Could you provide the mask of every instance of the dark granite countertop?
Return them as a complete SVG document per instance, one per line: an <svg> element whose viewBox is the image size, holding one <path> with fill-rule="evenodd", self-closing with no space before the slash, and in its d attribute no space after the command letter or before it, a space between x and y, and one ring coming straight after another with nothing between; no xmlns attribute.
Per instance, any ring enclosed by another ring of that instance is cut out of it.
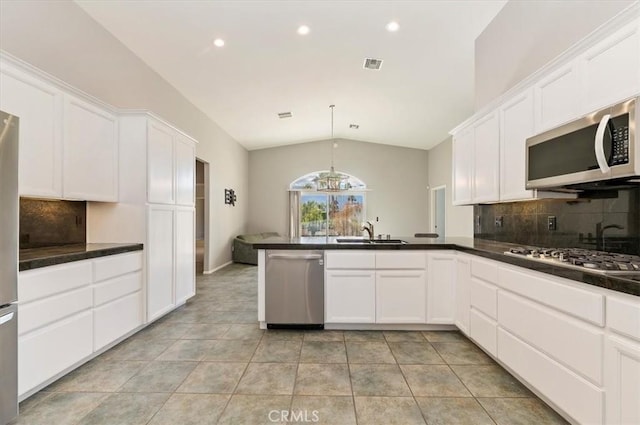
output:
<svg viewBox="0 0 640 425"><path fill-rule="evenodd" d="M30 270L65 263L82 260L106 256L141 250L143 249L143 244L109 243L92 243L88 244L72 244L46 247L25 249L19 250L19 271Z"/></svg>
<svg viewBox="0 0 640 425"><path fill-rule="evenodd" d="M543 263L529 260L524 258L509 256L504 254L509 248L519 246L515 244L469 238L435 238L393 237L409 243L400 245L337 243L334 237L305 237L303 238L269 238L252 245L257 249L295 249L342 250L356 249L363 250L436 250L440 249L455 250L518 266L548 274L619 292L640 296L640 275L631 273L627 275L604 275L596 273L557 266L552 263Z"/></svg>

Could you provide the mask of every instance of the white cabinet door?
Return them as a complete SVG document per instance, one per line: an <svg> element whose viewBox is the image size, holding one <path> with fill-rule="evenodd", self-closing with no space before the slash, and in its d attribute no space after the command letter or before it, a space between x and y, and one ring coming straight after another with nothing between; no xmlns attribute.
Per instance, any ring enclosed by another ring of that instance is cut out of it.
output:
<svg viewBox="0 0 640 425"><path fill-rule="evenodd" d="M605 368L606 398L606 424L616 425L639 424L640 418L640 344L627 339L614 336L607 337Z"/></svg>
<svg viewBox="0 0 640 425"><path fill-rule="evenodd" d="M578 117L583 103L579 73L574 61L560 68L537 83L534 88L535 116L535 133L540 133L557 126L563 123Z"/></svg>
<svg viewBox="0 0 640 425"><path fill-rule="evenodd" d="M455 254L449 253L428 253L428 263L427 270L428 274L427 287L427 323L434 324L455 324L455 319L456 301L455 297L456 291L456 258Z"/></svg>
<svg viewBox="0 0 640 425"><path fill-rule="evenodd" d="M375 310L376 316L376 323L426 323L426 272L422 270L389 270L376 272L376 306Z"/></svg>
<svg viewBox="0 0 640 425"><path fill-rule="evenodd" d="M174 306L174 295L173 291L174 275L174 207L153 205L148 207L148 243L145 247L147 251L147 316L149 321L154 319L171 310Z"/></svg>
<svg viewBox="0 0 640 425"><path fill-rule="evenodd" d="M474 124L474 142L473 165L473 184L472 197L474 203L498 201L500 194L500 176L499 172L500 166L500 146L499 119L497 113L492 113Z"/></svg>
<svg viewBox="0 0 640 425"><path fill-rule="evenodd" d="M195 295L195 214L194 208L177 208L175 214L175 251L176 255L175 288L175 301L176 305L182 304L189 298Z"/></svg>
<svg viewBox="0 0 640 425"><path fill-rule="evenodd" d="M57 89L12 68L3 66L0 75L0 110L19 117L19 192L21 196L28 196L48 198L62 198L62 95Z"/></svg>
<svg viewBox="0 0 640 425"><path fill-rule="evenodd" d="M453 205L459 205L470 204L472 201L472 184L473 162L473 140L474 134L472 128L463 130L454 136L453 141L452 161L453 179Z"/></svg>
<svg viewBox="0 0 640 425"><path fill-rule="evenodd" d="M154 203L173 204L174 200L174 132L168 127L154 121L149 121L148 128L148 143L147 147L148 161L148 202Z"/></svg>
<svg viewBox="0 0 640 425"><path fill-rule="evenodd" d="M458 255L456 261L456 303L455 324L461 331L467 335L469 334L469 323L470 301L471 263L468 257Z"/></svg>
<svg viewBox="0 0 640 425"><path fill-rule="evenodd" d="M195 206L195 147L193 142L182 136L177 136L175 140L175 187L176 191L175 200L176 204L180 205L191 206Z"/></svg>
<svg viewBox="0 0 640 425"><path fill-rule="evenodd" d="M69 95L65 95L64 119L63 180L63 198L99 201L118 201L118 142L117 117L98 107Z"/></svg>
<svg viewBox="0 0 640 425"><path fill-rule="evenodd" d="M533 95L531 90L528 90L507 103L500 108L500 201L517 200L533 198L534 191L525 189L526 179L526 138L532 136L534 132L534 116Z"/></svg>
<svg viewBox="0 0 640 425"><path fill-rule="evenodd" d="M374 270L327 270L325 284L325 323L374 323L376 318L376 278Z"/></svg>
<svg viewBox="0 0 640 425"><path fill-rule="evenodd" d="M640 90L640 30L637 20L603 40L588 51L579 59L583 74L583 83L585 98L585 104L582 112L586 113L622 100L633 95L637 95Z"/></svg>

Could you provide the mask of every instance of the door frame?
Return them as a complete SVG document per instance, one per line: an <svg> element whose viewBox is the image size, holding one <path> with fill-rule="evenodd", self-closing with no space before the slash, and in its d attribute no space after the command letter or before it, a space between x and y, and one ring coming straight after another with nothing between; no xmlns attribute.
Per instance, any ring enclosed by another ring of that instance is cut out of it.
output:
<svg viewBox="0 0 640 425"><path fill-rule="evenodd" d="M204 206L203 215L204 213L204 244L203 273L205 273L209 270L210 248L210 199L211 197L209 192L210 184L209 180L210 176L210 163L196 156L195 161L203 164L204 184L203 190L204 198L203 202ZM194 239L197 240L197 236L196 234ZM197 204L197 199L194 200ZM194 177L195 179L195 172Z"/></svg>
<svg viewBox="0 0 640 425"><path fill-rule="evenodd" d="M436 192L440 190L444 190L445 200L443 207L445 220L445 236L446 234L446 213L447 209L446 200L446 185L441 185L439 186L431 187L430 190L430 231L434 233L438 233L439 237L443 235L437 231L435 227L436 223L435 220L436 216L435 211L436 213Z"/></svg>

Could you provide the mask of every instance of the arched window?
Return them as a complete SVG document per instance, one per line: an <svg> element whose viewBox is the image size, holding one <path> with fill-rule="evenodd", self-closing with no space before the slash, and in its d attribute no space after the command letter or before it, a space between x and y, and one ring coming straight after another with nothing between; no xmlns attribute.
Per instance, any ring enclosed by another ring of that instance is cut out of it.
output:
<svg viewBox="0 0 640 425"><path fill-rule="evenodd" d="M316 180L328 171L324 170L307 174L298 178L290 184L290 232L292 237L329 236L360 236L362 232L362 224L365 220L366 184L357 177L344 173L338 173L344 177L343 186L347 189L342 191L317 191Z"/></svg>

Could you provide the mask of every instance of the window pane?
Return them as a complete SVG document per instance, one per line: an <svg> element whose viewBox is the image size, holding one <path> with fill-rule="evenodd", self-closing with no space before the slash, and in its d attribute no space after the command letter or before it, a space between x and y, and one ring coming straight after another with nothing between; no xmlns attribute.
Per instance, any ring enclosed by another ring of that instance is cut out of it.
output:
<svg viewBox="0 0 640 425"><path fill-rule="evenodd" d="M301 199L300 208L301 236L321 236L326 235L327 199L327 195L311 194L302 194Z"/></svg>
<svg viewBox="0 0 640 425"><path fill-rule="evenodd" d="M350 194L348 195L330 195L328 207L329 215L329 234L332 236L361 236L362 232L363 212L364 195L360 194Z"/></svg>

